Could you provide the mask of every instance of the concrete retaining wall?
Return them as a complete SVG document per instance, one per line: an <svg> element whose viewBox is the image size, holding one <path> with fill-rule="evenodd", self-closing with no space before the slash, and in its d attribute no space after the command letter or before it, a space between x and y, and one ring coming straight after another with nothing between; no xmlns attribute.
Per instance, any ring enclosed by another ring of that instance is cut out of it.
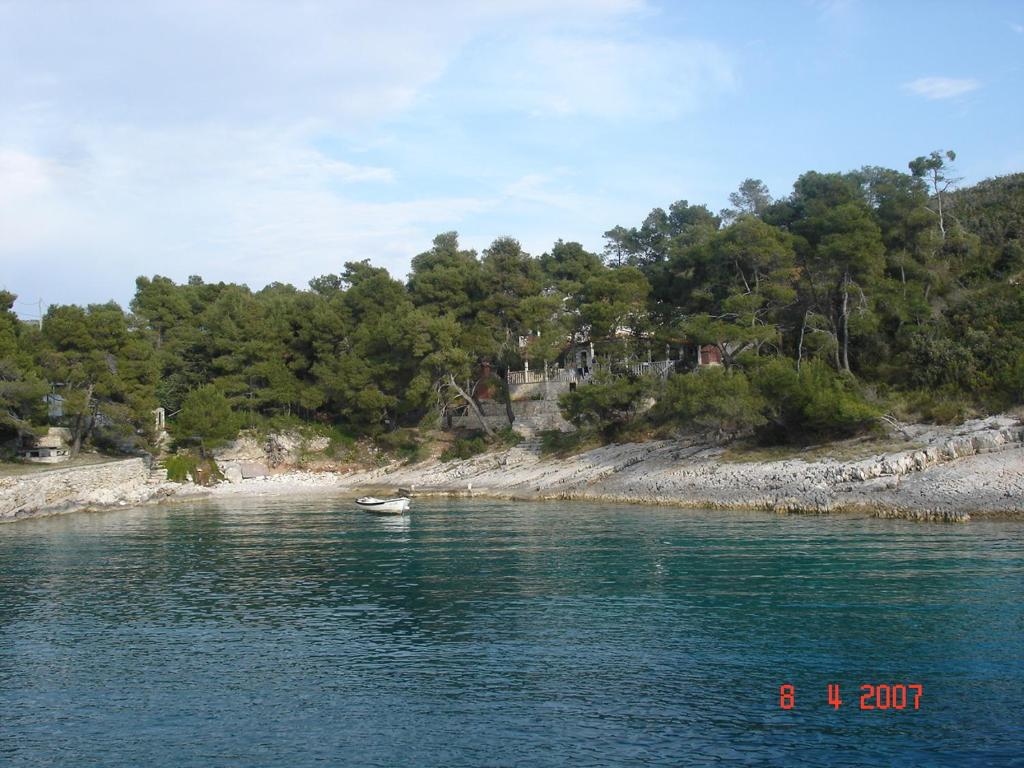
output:
<svg viewBox="0 0 1024 768"><path fill-rule="evenodd" d="M25 517L61 513L85 507L137 504L151 497L156 489L149 482L150 472L146 463L141 457L99 464L50 470L13 477L0 478L0 522L6 522Z"/></svg>
<svg viewBox="0 0 1024 768"><path fill-rule="evenodd" d="M566 381L549 381L545 382L535 382L523 384L515 384L509 385L511 400L516 401L531 400L535 398L557 401L558 396L570 390L570 383Z"/></svg>
<svg viewBox="0 0 1024 768"><path fill-rule="evenodd" d="M479 419L473 414L468 414L463 416L453 417L451 424L453 428L458 428L470 430L480 430L481 428ZM510 426L507 416L503 413L499 416L485 414L484 418L490 428L496 431L506 428Z"/></svg>
<svg viewBox="0 0 1024 768"><path fill-rule="evenodd" d="M510 426L507 415L505 403L492 400L483 400L479 405L486 422L494 430L500 430ZM480 422L474 414L466 413L465 415L454 417L452 421L452 427L473 430L480 430Z"/></svg>
<svg viewBox="0 0 1024 768"><path fill-rule="evenodd" d="M538 400L513 400L512 409L514 417L513 430L525 425L532 432L553 429L568 431L574 429L561 415L556 399ZM504 403L484 400L481 404L481 410L488 425L495 431L510 427ZM452 427L474 430L480 429L479 420L472 414L467 414L452 419ZM526 387L539 386L544 387L545 383L522 385ZM559 382L548 382L548 385L557 385Z"/></svg>

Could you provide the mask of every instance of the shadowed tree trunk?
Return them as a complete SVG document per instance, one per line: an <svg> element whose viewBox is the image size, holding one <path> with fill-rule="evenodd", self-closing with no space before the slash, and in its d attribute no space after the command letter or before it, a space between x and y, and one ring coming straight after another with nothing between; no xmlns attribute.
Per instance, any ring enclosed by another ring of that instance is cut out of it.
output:
<svg viewBox="0 0 1024 768"><path fill-rule="evenodd" d="M844 274L843 287L842 320L843 346L842 349L842 359L843 371L849 373L850 371L848 348L849 334L849 276Z"/></svg>
<svg viewBox="0 0 1024 768"><path fill-rule="evenodd" d="M504 384L504 401L507 419L510 427L514 422L514 414L512 406L510 386L508 380L508 367L498 368L498 373Z"/></svg>
<svg viewBox="0 0 1024 768"><path fill-rule="evenodd" d="M71 449L71 455L76 457L80 450L85 436L90 432L95 419L95 412L92 395L94 387L91 383L86 390L85 399L85 403L81 413L76 416L73 428L73 439Z"/></svg>
<svg viewBox="0 0 1024 768"><path fill-rule="evenodd" d="M453 374L448 374L446 384L456 392L466 403L469 408L476 417L485 433L490 437L494 437L494 431L489 427L483 414L478 405L469 393L459 386Z"/></svg>
<svg viewBox="0 0 1024 768"><path fill-rule="evenodd" d="M806 309L804 313L800 331L797 353L796 367L798 372L800 370L802 362L803 346L805 333L807 326L807 322L810 309Z"/></svg>

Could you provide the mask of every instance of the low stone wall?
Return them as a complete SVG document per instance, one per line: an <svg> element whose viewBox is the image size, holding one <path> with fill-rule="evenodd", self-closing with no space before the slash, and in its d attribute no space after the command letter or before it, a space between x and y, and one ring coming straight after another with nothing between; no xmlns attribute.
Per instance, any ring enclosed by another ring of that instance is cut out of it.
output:
<svg viewBox="0 0 1024 768"><path fill-rule="evenodd" d="M486 400L479 403L480 408L485 420L490 428L496 431L510 426L504 401ZM467 413L453 417L451 423L451 427L472 430L480 430L480 422L474 413Z"/></svg>
<svg viewBox="0 0 1024 768"><path fill-rule="evenodd" d="M556 401L560 395L570 391L570 381L547 381L545 382L534 382L523 384L513 384L509 385L510 396L513 401L523 401L537 399Z"/></svg>
<svg viewBox="0 0 1024 768"><path fill-rule="evenodd" d="M452 418L451 426L454 428L470 430L480 430L481 428L479 419L474 414L465 414L467 415L457 416ZM484 419L491 429L497 431L509 427L508 417L503 414L500 416L489 416L485 415Z"/></svg>
<svg viewBox="0 0 1024 768"><path fill-rule="evenodd" d="M511 404L514 418L513 429L526 427L532 432L557 429L563 431L570 431L574 428L562 417L556 400L514 400ZM485 401L480 403L481 411L488 426L497 431L510 426L505 404L497 401ZM479 420L472 412L452 418L451 427L475 430L481 429ZM522 386L546 386L542 383L537 385L531 384ZM550 386L558 382L549 382Z"/></svg>
<svg viewBox="0 0 1024 768"><path fill-rule="evenodd" d="M133 458L119 461L39 472L20 476L0 478L0 522L7 522L26 517L54 514L85 508L136 504L151 498L159 488L149 483L150 471L143 458Z"/></svg>

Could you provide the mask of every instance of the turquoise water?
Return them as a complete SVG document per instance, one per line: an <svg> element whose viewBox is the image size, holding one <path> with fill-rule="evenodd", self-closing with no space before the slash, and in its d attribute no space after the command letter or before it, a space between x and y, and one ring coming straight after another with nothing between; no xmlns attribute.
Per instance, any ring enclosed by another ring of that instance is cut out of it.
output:
<svg viewBox="0 0 1024 768"><path fill-rule="evenodd" d="M408 521L369 516L342 502L297 503L275 501L156 508L67 516L0 526L0 766L251 766L880 765L1024 765L1024 526L1017 524L928 525L864 519L788 517L603 505L419 501ZM860 684L923 684L919 709L860 710ZM779 685L795 686L794 709L779 709ZM827 684L840 684L841 709L827 705Z"/></svg>

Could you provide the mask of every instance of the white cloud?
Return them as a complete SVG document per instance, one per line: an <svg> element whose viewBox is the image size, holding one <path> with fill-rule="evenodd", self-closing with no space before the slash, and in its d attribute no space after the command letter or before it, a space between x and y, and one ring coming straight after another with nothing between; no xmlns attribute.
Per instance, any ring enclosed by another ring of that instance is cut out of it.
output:
<svg viewBox="0 0 1024 768"><path fill-rule="evenodd" d="M431 114L452 91L472 90L462 109L609 119L675 116L692 110L736 81L733 66L723 49L703 41L632 39L629 20L658 13L641 0L494 0L399 1L377 6L357 0L307 0L301 3L183 0L125 5L115 0L82 3L0 2L0 271L11 289L64 302L127 298L135 275L161 273L183 280L189 273L259 285L276 279L304 283L311 275L339 270L345 260L370 258L400 275L433 234L504 203L587 212L592 202L554 185L550 174L513 180L500 169L483 169L462 193L458 181L407 183L403 157L431 151L399 116Z"/></svg>
<svg viewBox="0 0 1024 768"><path fill-rule="evenodd" d="M472 76L461 99L474 108L489 111L518 111L537 116L619 118L635 120L666 119L694 111L718 93L734 89L737 79L732 59L718 44L700 40L656 39L633 40L562 33L536 36L525 43L517 38L498 42L476 52L473 58L460 64Z"/></svg>
<svg viewBox="0 0 1024 768"><path fill-rule="evenodd" d="M388 14L369 12L357 2L278 4L228 0L216 3L147 3L129 9L119 3L62 4L40 3L12 4L8 16L8 38L0 56L4 71L19 73L0 87L8 98L30 93L104 118L141 123L156 121L287 119L323 115L350 120L373 119L406 107L421 88L442 74L448 55L435 36L440 30L425 10L411 4L400 9L405 23L396 23Z"/></svg>
<svg viewBox="0 0 1024 768"><path fill-rule="evenodd" d="M24 2L0 3L0 100L11 105L29 100L56 103L76 117L96 116L138 124L148 122L288 120L312 118L359 122L391 116L413 105L427 87L439 79L463 45L488 29L543 31L556 27L584 28L643 10L640 0L571 0L555 5L539 0L503 0L493 3L457 0L423 3L416 0L398 0L377 6L360 0L309 0L301 3L183 0L142 3L129 7L114 0L80 3Z"/></svg>
<svg viewBox="0 0 1024 768"><path fill-rule="evenodd" d="M1018 34L1024 34L1024 24L1017 23L1013 22L1010 22L1009 25L1012 30Z"/></svg>
<svg viewBox="0 0 1024 768"><path fill-rule="evenodd" d="M549 187L555 179L549 174L531 173L523 176L513 181L504 188L504 195L513 200L539 204L546 207L570 211L581 211L585 209L587 202L583 195L565 190L554 190Z"/></svg>
<svg viewBox="0 0 1024 768"><path fill-rule="evenodd" d="M108 290L124 296L137 274L159 273L182 279L196 272L211 280L243 282L258 286L274 281L289 281L302 285L315 274L340 270L344 260L370 258L402 275L409 257L422 248L436 228L449 228L468 214L486 209L487 199L446 196L368 203L354 194L359 184L388 182L390 170L329 159L293 137L255 131L137 132L125 129L109 135L80 136L83 160L72 164L7 150L0 153L0 260L16 268L4 270L9 281L20 273L24 282L48 284L51 299L57 279L79 288L82 275L99 270Z"/></svg>
<svg viewBox="0 0 1024 768"><path fill-rule="evenodd" d="M969 78L925 77L905 83L904 87L913 92L928 99L935 100L953 98L981 88L981 82L975 79Z"/></svg>
<svg viewBox="0 0 1024 768"><path fill-rule="evenodd" d="M9 149L0 149L0 210L19 199L32 198L47 192L51 186L51 178L53 174L52 163L25 153Z"/></svg>

